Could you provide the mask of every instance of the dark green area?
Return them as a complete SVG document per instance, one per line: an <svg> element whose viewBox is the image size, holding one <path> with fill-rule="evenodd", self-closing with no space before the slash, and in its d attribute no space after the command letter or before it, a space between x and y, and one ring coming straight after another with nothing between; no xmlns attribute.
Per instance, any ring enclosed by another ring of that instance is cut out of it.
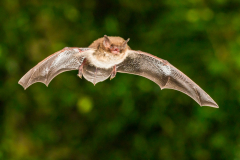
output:
<svg viewBox="0 0 240 160"><path fill-rule="evenodd" d="M0 7L0 114L0 159L7 160L54 160L58 159L89 160L149 160L162 159L166 160L185 159L207 160L226 159L240 159L240 0L167 0L163 1L129 0L110 0L106 1L84 0L65 0L61 1L39 0L22 1L18 0L0 0ZM167 60L186 74L207 92L218 104L220 108L201 107L193 100L181 92L170 90L162 90L154 83L142 77L118 73L116 78L99 83L95 86L84 79L79 79L76 71L65 72L56 77L47 87L39 82L24 90L17 82L26 72L47 56L67 46L87 47L90 43L105 34L111 36L120 36L126 39L130 38L129 45L133 49L145 51Z"/></svg>

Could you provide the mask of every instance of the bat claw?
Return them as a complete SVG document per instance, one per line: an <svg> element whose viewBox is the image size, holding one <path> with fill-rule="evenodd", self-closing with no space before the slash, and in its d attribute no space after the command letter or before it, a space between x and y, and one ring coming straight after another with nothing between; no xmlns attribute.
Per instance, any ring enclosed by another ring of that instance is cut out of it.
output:
<svg viewBox="0 0 240 160"><path fill-rule="evenodd" d="M83 67L85 63L86 60L85 59L81 65L80 65L78 74L77 75L78 77L82 79L83 71Z"/></svg>
<svg viewBox="0 0 240 160"><path fill-rule="evenodd" d="M116 76L113 77L111 74L110 80L111 80Z"/></svg>
<svg viewBox="0 0 240 160"><path fill-rule="evenodd" d="M110 78L111 81L116 75L116 71L117 73L116 68L116 64L113 68Z"/></svg>
<svg viewBox="0 0 240 160"><path fill-rule="evenodd" d="M110 77L110 81L111 80L116 76L116 72L115 75L113 72Z"/></svg>
<svg viewBox="0 0 240 160"><path fill-rule="evenodd" d="M82 79L82 74L77 74L78 77Z"/></svg>

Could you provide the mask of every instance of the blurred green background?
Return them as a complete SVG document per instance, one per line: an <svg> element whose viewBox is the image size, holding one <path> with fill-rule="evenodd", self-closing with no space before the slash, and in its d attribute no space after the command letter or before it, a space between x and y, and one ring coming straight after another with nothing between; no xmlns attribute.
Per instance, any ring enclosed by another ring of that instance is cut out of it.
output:
<svg viewBox="0 0 240 160"><path fill-rule="evenodd" d="M0 159L9 160L53 160L57 159L86 160L126 160L139 159L148 160L163 159L167 160L184 159L209 160L214 159L229 159L236 160L240 159L240 83L239 79L240 71L240 0L188 0L184 1L178 0L153 1L139 0L108 0L104 1L90 0L64 0L60 1L38 0L25 1L15 0L0 0L0 75ZM180 92L172 90L161 90L156 84L147 79L134 75L117 73L116 78L99 83L95 86L86 80L77 77L78 71L71 71L62 73L53 80L48 87L41 83L36 83L25 90L16 82L30 69L47 56L67 46L87 47L90 43L105 34L111 36L120 36L125 39L130 38L129 44L132 49L145 51L167 60L186 74L207 92L218 104L220 108L201 107L191 98Z"/></svg>

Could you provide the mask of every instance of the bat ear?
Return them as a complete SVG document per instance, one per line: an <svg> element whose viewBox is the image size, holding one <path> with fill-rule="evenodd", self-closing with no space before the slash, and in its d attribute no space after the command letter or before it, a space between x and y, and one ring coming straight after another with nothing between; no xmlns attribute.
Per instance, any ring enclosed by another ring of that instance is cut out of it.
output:
<svg viewBox="0 0 240 160"><path fill-rule="evenodd" d="M110 48L111 43L107 35L104 35L104 37L103 44L105 48Z"/></svg>
<svg viewBox="0 0 240 160"><path fill-rule="evenodd" d="M122 49L125 49L129 40L131 39L129 37L128 39L124 41L122 45Z"/></svg>

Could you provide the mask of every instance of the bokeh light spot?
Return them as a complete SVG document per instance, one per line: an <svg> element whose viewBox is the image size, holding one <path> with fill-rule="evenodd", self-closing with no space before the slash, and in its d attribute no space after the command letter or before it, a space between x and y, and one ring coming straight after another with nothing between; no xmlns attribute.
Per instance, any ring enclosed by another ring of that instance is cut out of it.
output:
<svg viewBox="0 0 240 160"><path fill-rule="evenodd" d="M199 17L199 15L196 9L190 9L187 13L187 17L186 15L187 20L191 22L195 22L198 21Z"/></svg>
<svg viewBox="0 0 240 160"><path fill-rule="evenodd" d="M83 97L78 100L77 105L78 111L81 113L89 113L92 109L93 108L93 104L91 98L86 96L87 97Z"/></svg>

